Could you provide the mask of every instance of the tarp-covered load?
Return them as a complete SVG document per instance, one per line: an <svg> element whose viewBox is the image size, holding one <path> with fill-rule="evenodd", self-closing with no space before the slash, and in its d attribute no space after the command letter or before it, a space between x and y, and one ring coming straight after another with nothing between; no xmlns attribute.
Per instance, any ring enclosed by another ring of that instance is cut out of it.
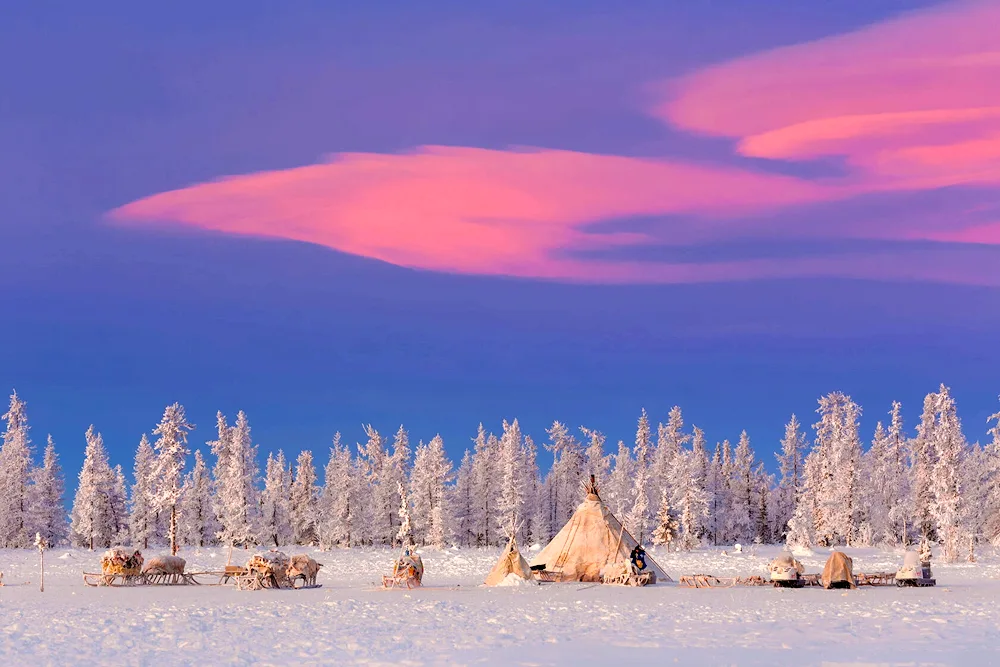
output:
<svg viewBox="0 0 1000 667"><path fill-rule="evenodd" d="M907 551L904 556L903 567L899 569L895 575L895 580L898 586L933 586L937 583L932 577L930 562L921 560L921 554L913 551Z"/></svg>
<svg viewBox="0 0 1000 667"><path fill-rule="evenodd" d="M568 522L558 533L531 561L531 569L540 569L543 580L556 581L571 581L602 582L605 570L610 571L624 567L638 543L601 501L593 477L586 489L586 498L578 507ZM658 581L672 581L669 577L649 555L644 556L644 573L648 573L649 584Z"/></svg>
<svg viewBox="0 0 1000 667"><path fill-rule="evenodd" d="M143 558L140 551L119 546L108 549L101 558L102 573L106 575L120 575L131 576L140 575L143 563Z"/></svg>
<svg viewBox="0 0 1000 667"><path fill-rule="evenodd" d="M791 553L785 551L771 561L768 568L769 570L770 580L778 585L791 585L803 583L801 579L804 569L801 563L793 557Z"/></svg>
<svg viewBox="0 0 1000 667"><path fill-rule="evenodd" d="M531 578L531 572L528 563L521 554L517 546L515 537L511 536L505 549L484 582L486 586L497 586L506 580L508 576L512 574L522 579L527 580Z"/></svg>
<svg viewBox="0 0 1000 667"><path fill-rule="evenodd" d="M821 580L823 587L828 589L835 588L856 588L856 584L853 573L853 562L851 558L842 552L838 551L834 551L830 556L825 566L821 576Z"/></svg>

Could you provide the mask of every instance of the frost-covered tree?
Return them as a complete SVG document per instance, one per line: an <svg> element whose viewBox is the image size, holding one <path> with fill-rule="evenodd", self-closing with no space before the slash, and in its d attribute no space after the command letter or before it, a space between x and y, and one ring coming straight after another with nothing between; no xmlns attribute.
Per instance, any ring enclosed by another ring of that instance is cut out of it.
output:
<svg viewBox="0 0 1000 667"><path fill-rule="evenodd" d="M945 562L957 561L962 549L967 545L970 534L963 522L964 514L962 479L962 468L967 452L967 445L957 413L957 408L948 388L942 384L934 400L935 424L931 440L934 452L934 466L931 472L931 486L932 500L930 509L935 525L939 542L942 547Z"/></svg>
<svg viewBox="0 0 1000 667"><path fill-rule="evenodd" d="M472 463L472 501L471 528L478 546L493 545L499 536L495 526L501 475L499 469L499 440L492 434L487 434L481 422L476 436Z"/></svg>
<svg viewBox="0 0 1000 667"><path fill-rule="evenodd" d="M670 512L670 496L675 499L673 506L679 513L679 547L684 550L692 550L701 545L701 538L708 516L708 496L705 486L701 457L696 451L681 451L675 456L672 464L677 474L673 475L675 482L671 493L665 486L661 495L661 504L657 517L657 522L662 528L662 520L666 513ZM664 508L662 503L667 503L668 507Z"/></svg>
<svg viewBox="0 0 1000 667"><path fill-rule="evenodd" d="M503 421L503 433L499 445L498 469L501 476L497 513L495 519L503 534L512 534L523 518L525 485L522 468L523 463L522 436L518 420L514 419L511 423Z"/></svg>
<svg viewBox="0 0 1000 667"><path fill-rule="evenodd" d="M293 531L293 538L295 543L308 545L317 543L316 526L319 490L316 484L317 479L311 451L305 450L300 453L297 460L294 479L291 486L290 503L290 513Z"/></svg>
<svg viewBox="0 0 1000 667"><path fill-rule="evenodd" d="M473 482L473 463L471 451L466 449L456 474L456 482L451 494L451 501L454 538L458 545L464 547L472 546L474 542L474 533L472 529L473 504L472 500Z"/></svg>
<svg viewBox="0 0 1000 667"><path fill-rule="evenodd" d="M195 450L194 455L194 463L184 482L179 511L179 528L180 538L183 543L190 546L203 547L211 545L217 532L212 496L212 485L210 475L200 450Z"/></svg>
<svg viewBox="0 0 1000 667"><path fill-rule="evenodd" d="M146 435L143 433L136 452L133 473L133 482L129 506L130 511L129 524L132 544L145 549L149 548L151 542L158 538L158 520L154 497L155 488L154 469L156 455Z"/></svg>
<svg viewBox="0 0 1000 667"><path fill-rule="evenodd" d="M685 472L675 464L685 444L691 440L691 435L683 433L684 423L680 407L675 405L670 411L667 423L658 425L658 433L656 449L652 456L652 469L649 476L649 482L652 486L651 490L655 493L657 489L667 488L669 496L674 494L674 487L684 483L683 476Z"/></svg>
<svg viewBox="0 0 1000 667"><path fill-rule="evenodd" d="M392 474L391 469L390 454L386 451L385 440L371 425L366 425L365 430L368 439L364 446L359 446L359 453L365 480L371 493L362 494L364 518L361 525L365 531L364 540L373 544L396 544L396 531L393 530L394 519L398 514L399 499L396 484L391 483Z"/></svg>
<svg viewBox="0 0 1000 667"><path fill-rule="evenodd" d="M32 545L33 537L29 532L29 477L32 465L32 454L26 410L26 405L14 391L10 398L9 409L1 418L7 423L0 451L0 501L0 548L24 548Z"/></svg>
<svg viewBox="0 0 1000 667"><path fill-rule="evenodd" d="M583 427L579 428L588 442L584 457L585 461L584 468L584 479L592 475L600 486L606 485L613 457L604 453L604 447L607 438L602 432Z"/></svg>
<svg viewBox="0 0 1000 667"><path fill-rule="evenodd" d="M935 538L932 511L934 496L932 488L932 477L935 461L934 435L937 397L933 392L925 397L920 423L917 428L916 437L909 441L911 501L913 514L912 522L918 536L923 540L929 540Z"/></svg>
<svg viewBox="0 0 1000 667"><path fill-rule="evenodd" d="M782 451L777 456L781 476L776 495L776 514L775 521L782 536L787 532L787 525L793 514L802 490L803 482L804 453L807 446L807 438L798 421L796 415L792 414L790 421L786 424L784 437L781 441Z"/></svg>
<svg viewBox="0 0 1000 667"><path fill-rule="evenodd" d="M394 436L392 454L387 458L384 480L387 489L391 495L399 482L406 487L409 479L411 463L411 451L408 433L401 424ZM401 521L397 509L393 503L389 501L389 528L390 534L394 532Z"/></svg>
<svg viewBox="0 0 1000 667"><path fill-rule="evenodd" d="M891 545L907 544L910 516L909 487L909 469L907 461L906 440L904 435L899 403L894 401L890 415L890 424L887 430L880 421L877 425L870 450L864 455L865 488L864 493L866 519L869 523L875 540Z"/></svg>
<svg viewBox="0 0 1000 667"><path fill-rule="evenodd" d="M399 497L399 506L398 513L400 517L400 525L395 537L395 541L405 547L410 547L415 546L415 540L413 534L409 508L409 502L405 486L401 483L397 483L397 493Z"/></svg>
<svg viewBox="0 0 1000 667"><path fill-rule="evenodd" d="M747 541L753 537L753 530L755 515L753 472L756 465L754 454L747 433L743 430L733 456L729 481L730 494L729 521L728 525L729 531L734 540Z"/></svg>
<svg viewBox="0 0 1000 667"><path fill-rule="evenodd" d="M328 464L325 469L323 490L320 500L320 519L317 529L321 548L350 547L357 538L356 525L359 519L357 496L359 475L349 449L342 444L340 432L335 434Z"/></svg>
<svg viewBox="0 0 1000 667"><path fill-rule="evenodd" d="M812 500L816 514L814 524L816 538L820 544L829 545L851 542L857 531L860 506L859 477L861 462L861 446L858 431L859 406L848 396L840 392L834 392L819 399L820 420L815 424L816 440L810 457L814 457L817 470L811 479L807 464L807 488L811 481L815 487Z"/></svg>
<svg viewBox="0 0 1000 667"><path fill-rule="evenodd" d="M415 537L422 544L440 548L446 544L446 523L450 517L447 505L447 486L452 478L452 465L445 452L442 438L438 434L425 446L422 442L418 448L412 470L410 482L410 494L412 505L412 518Z"/></svg>
<svg viewBox="0 0 1000 667"><path fill-rule="evenodd" d="M648 536L649 516L649 499L648 478L650 471L649 460L650 428L646 411L642 410L638 425L634 451L634 501L625 519L629 532L640 542Z"/></svg>
<svg viewBox="0 0 1000 667"><path fill-rule="evenodd" d="M96 547L110 547L118 537L114 504L116 476L110 467L101 435L91 426L86 433L85 459L80 474L72 511L71 538L74 545L88 548L92 550Z"/></svg>
<svg viewBox="0 0 1000 667"><path fill-rule="evenodd" d="M289 467L283 452L279 450L276 455L269 454L265 466L264 488L261 497L261 513L259 537L261 542L276 547L294 543L294 534L290 510L291 500L291 489Z"/></svg>
<svg viewBox="0 0 1000 667"><path fill-rule="evenodd" d="M184 468L188 452L187 435L195 427L187 421L183 407L178 402L166 407L160 422L153 431L153 434L159 436L154 444L156 456L152 469L153 487L153 506L169 518L168 537L172 555L178 552L177 536L177 510L182 491Z"/></svg>
<svg viewBox="0 0 1000 667"><path fill-rule="evenodd" d="M544 501L547 497L548 492L543 481L540 476L537 460L537 448L531 436L525 436L522 449L522 473L526 482L525 499L525 517L521 530L524 543L529 544L536 542L546 543L552 537L551 526L548 512L543 510L549 506Z"/></svg>
<svg viewBox="0 0 1000 667"><path fill-rule="evenodd" d="M556 420L548 431L550 443L545 447L553 454L553 461L547 481L550 526L562 526L568 521L579 501L579 494L584 475L584 453L579 443L570 433L567 426Z"/></svg>
<svg viewBox="0 0 1000 667"><path fill-rule="evenodd" d="M630 449L623 441L618 441L617 453L613 455L614 464L607 483L600 490L605 503L620 520L624 520L632 504L633 495L632 479L634 466Z"/></svg>
<svg viewBox="0 0 1000 667"><path fill-rule="evenodd" d="M33 469L31 476L32 483L29 495L29 502L32 532L39 534L49 546L63 543L67 537L67 524L64 497L65 484L52 436L49 435L44 453L42 465Z"/></svg>
<svg viewBox="0 0 1000 667"><path fill-rule="evenodd" d="M227 426L225 417L220 412L217 416L218 439L208 443L217 458L214 477L216 514L218 518L219 532L217 536L222 544L247 546L255 543L259 530L259 496L257 484L258 473L257 460L257 446L253 444L250 425L246 414L241 410L233 427Z"/></svg>
<svg viewBox="0 0 1000 667"><path fill-rule="evenodd" d="M668 489L664 487L661 491L658 509L655 519L655 525L652 536L652 544L659 546L664 546L668 551L676 544L676 540L678 533L678 522L670 506ZM641 538L635 536L637 540L641 542Z"/></svg>

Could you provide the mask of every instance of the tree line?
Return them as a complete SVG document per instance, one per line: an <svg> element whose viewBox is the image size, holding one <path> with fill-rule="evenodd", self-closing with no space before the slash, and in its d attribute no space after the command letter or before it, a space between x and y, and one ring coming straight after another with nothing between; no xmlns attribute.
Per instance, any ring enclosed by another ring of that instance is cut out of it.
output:
<svg viewBox="0 0 1000 667"><path fill-rule="evenodd" d="M0 547L30 547L37 531L52 544L66 543L94 549L116 544L181 546L310 544L325 548L396 544L406 538L423 545L495 546L514 532L524 544L547 541L565 524L581 499L581 484L593 474L606 504L640 540L677 549L741 542L805 545L900 546L923 540L939 543L944 559L973 558L978 545L1000 540L1000 413L991 416L988 444L968 443L948 387L927 395L915 433L905 432L900 403L893 403L884 423L880 421L867 448L857 426L862 408L839 391L820 397L811 435L792 414L777 454L777 476L757 458L747 432L709 447L702 429L686 426L679 406L654 428L644 409L639 416L634 443L608 448L603 433L581 426L579 436L562 422L554 421L541 445L552 454L552 465L543 475L537 462L539 447L515 420L503 421L498 434L480 427L457 467L448 458L440 435L413 447L403 426L390 438L366 425L364 442L350 447L336 433L320 477L312 451L305 450L292 462L280 451L268 453L262 470L247 415L240 411L232 424L219 412L214 439L206 443L208 458L187 443L193 427L180 404L169 405L150 435L140 437L129 481L121 465L112 466L101 435L91 426L85 434L85 456L69 517L64 510L64 481L51 435L39 463L35 464L25 405L16 392L11 397L0 455Z"/></svg>

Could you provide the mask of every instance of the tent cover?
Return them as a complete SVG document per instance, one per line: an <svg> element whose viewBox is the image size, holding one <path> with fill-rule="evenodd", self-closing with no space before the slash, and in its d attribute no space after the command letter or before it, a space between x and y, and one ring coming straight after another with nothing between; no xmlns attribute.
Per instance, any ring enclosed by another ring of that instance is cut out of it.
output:
<svg viewBox="0 0 1000 667"><path fill-rule="evenodd" d="M601 582L603 568L615 563L627 562L633 549L638 543L601 501L595 483L591 478L585 500L579 505L570 519L558 533L531 561L532 566L544 565L547 575L555 581L570 581ZM673 581L648 554L646 560L646 570L654 573L658 581Z"/></svg>

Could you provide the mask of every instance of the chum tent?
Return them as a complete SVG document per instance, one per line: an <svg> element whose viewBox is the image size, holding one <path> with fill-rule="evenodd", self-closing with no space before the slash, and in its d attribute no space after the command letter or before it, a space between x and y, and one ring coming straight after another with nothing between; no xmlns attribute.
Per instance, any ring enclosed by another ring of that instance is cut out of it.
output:
<svg viewBox="0 0 1000 667"><path fill-rule="evenodd" d="M586 497L566 524L558 533L531 561L532 569L544 569L543 578L554 581L603 582L602 573L608 565L628 562L631 552L639 544L607 508L599 497L593 475L585 488ZM646 560L647 571L653 572L657 581L673 581L648 554Z"/></svg>
<svg viewBox="0 0 1000 667"><path fill-rule="evenodd" d="M531 572L528 564L518 549L515 537L512 535L499 559L483 583L487 586L495 586L500 584L512 573L523 579L531 579Z"/></svg>

